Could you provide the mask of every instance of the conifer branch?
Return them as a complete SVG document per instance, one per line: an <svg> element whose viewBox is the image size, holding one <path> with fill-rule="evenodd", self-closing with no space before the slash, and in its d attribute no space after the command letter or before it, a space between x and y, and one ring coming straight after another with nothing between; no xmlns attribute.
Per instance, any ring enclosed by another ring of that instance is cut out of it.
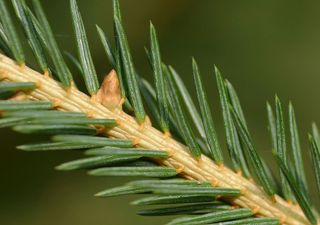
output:
<svg viewBox="0 0 320 225"><path fill-rule="evenodd" d="M80 112L85 113L88 117L98 119L114 119L117 124L114 128L101 131L103 135L115 138L130 140L137 146L146 149L158 149L167 152L170 158L165 159L157 159L157 162L164 166L175 168L178 174L191 180L204 181L208 181L214 186L240 189L241 195L236 198L227 198L226 200L233 204L251 209L253 213L262 216L274 218L278 218L281 223L293 225L304 224L309 224L299 207L290 204L277 195L272 199L263 192L262 188L255 183L246 179L238 174L223 166L219 166L210 159L203 155L197 160L188 152L187 147L152 127L147 125L142 127L133 117L116 108L112 111L80 91L75 86L65 89L62 84L27 67L19 65L14 61L7 57L1 54L0 57L0 79L12 82L32 82L36 84L36 89L26 95L26 98L38 101L48 101L52 102L56 110L71 112Z"/></svg>
<svg viewBox="0 0 320 225"><path fill-rule="evenodd" d="M234 167L230 170L224 162L209 103L198 65L194 59L192 65L200 112L197 108L177 72L162 61L156 30L151 22L150 27L150 42L151 51L146 50L155 78L155 88L140 77L135 68L123 24L118 0L113 0L114 19L115 49L109 41L106 34L97 26L99 36L113 69L104 79L100 86L99 83L81 15L76 0L69 0L79 60L70 53L67 53L69 60L77 67L83 78L90 96L78 90L72 76L55 39L48 20L39 0L33 0L35 15L24 0L12 0L16 15L42 72L38 72L29 67L13 21L3 0L0 4L0 108L0 128L13 127L16 132L54 134L50 142L18 146L18 149L27 151L82 150L87 157L64 163L55 168L59 170L90 169L88 174L94 176L131 176L154 177L159 179L133 181L122 186L104 190L95 195L101 197L148 193L155 196L138 200L132 203L138 205L183 204L179 206L142 210L138 214L148 216L191 214L192 216L181 217L173 220L167 224L193 225L206 224L257 224L320 225L318 213L312 204L314 200L310 196L304 169L298 131L293 106L289 104L289 117L291 148L287 151L283 108L278 97L275 98L275 116L270 103L267 104L268 118L273 150L281 180L281 191L278 190L277 180L255 147L235 89L222 75L215 66L215 73L222 111L228 152ZM314 123L309 138L314 177L319 190L320 136L317 128Z"/></svg>

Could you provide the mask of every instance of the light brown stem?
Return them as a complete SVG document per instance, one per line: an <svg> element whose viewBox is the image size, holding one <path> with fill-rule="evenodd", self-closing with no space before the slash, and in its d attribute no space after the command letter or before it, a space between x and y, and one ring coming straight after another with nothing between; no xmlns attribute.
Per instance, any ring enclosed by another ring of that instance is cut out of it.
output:
<svg viewBox="0 0 320 225"><path fill-rule="evenodd" d="M280 197L276 196L272 199L266 195L262 188L253 182L248 180L226 167L220 166L216 164L210 159L203 155L197 160L192 157L189 152L187 147L149 125L142 126L137 123L134 118L117 108L112 111L91 98L74 87L67 90L58 82L47 76L45 76L25 66L19 66L12 60L5 56L0 54L0 80L6 80L14 82L35 82L38 88L29 94L33 99L40 100L48 100L55 103L56 109L65 111L78 112L85 112L89 117L115 119L119 125L105 132L105 135L120 139L128 139L132 140L139 146L148 149L160 149L169 153L171 157L158 162L162 165L175 168L180 174L188 179L192 179L200 181L209 181L215 186L230 188L236 188L241 190L241 196L233 199L226 199L233 204L249 208L259 216L278 218L282 224L295 225L310 225L299 207L291 205Z"/></svg>

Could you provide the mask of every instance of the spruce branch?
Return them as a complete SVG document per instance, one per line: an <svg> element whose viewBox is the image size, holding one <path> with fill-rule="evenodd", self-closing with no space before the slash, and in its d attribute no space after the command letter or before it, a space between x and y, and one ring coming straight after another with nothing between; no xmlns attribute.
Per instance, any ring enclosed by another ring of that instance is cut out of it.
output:
<svg viewBox="0 0 320 225"><path fill-rule="evenodd" d="M248 180L232 171L226 167L220 166L207 157L203 155L197 160L188 152L187 147L178 142L152 127L147 125L143 127L131 116L116 108L112 111L78 90L75 86L65 90L62 84L27 67L18 65L16 62L1 54L0 57L0 79L12 82L32 82L36 84L36 89L27 95L26 98L38 101L49 101L53 103L56 110L71 112L80 112L85 113L88 117L99 119L106 118L115 120L117 124L115 127L102 132L101 134L110 137L121 139L131 140L136 146L146 149L158 149L168 153L169 158L164 160L157 160L161 165L173 168L182 176L192 180L203 181L207 181L216 186L228 188L235 188L241 190L241 197L226 199L236 205L252 209L253 213L263 216L280 219L281 223L292 224L309 224L302 212L298 207L291 205L276 194L273 199L267 196L259 186L253 182Z"/></svg>
<svg viewBox="0 0 320 225"><path fill-rule="evenodd" d="M156 30L151 22L150 27L151 52L146 51L155 76L155 89L137 73L122 22L119 1L113 0L114 18L115 48L111 45L101 28L96 27L102 43L113 69L99 85L84 26L76 0L69 0L79 60L70 53L66 54L82 75L90 96L78 90L51 30L50 25L39 0L33 0L35 16L23 0L12 0L15 11L27 39L41 69L41 73L27 66L17 32L4 0L0 5L1 18L0 25L0 127L12 127L15 131L23 133L45 133L54 135L50 142L18 146L20 150L31 151L72 150L81 149L87 157L60 164L56 169L61 170L89 169L88 174L94 176L133 176L162 178L133 181L122 186L104 190L95 195L102 197L146 193L154 195L132 202L138 205L184 204L176 207L168 206L160 208L141 210L138 214L148 216L192 214L192 216L181 217L173 220L167 224L279 224L300 225L320 224L319 218L310 198L303 163L299 137L293 107L290 102L289 109L290 132L292 151L287 151L283 108L278 97L275 98L275 117L270 104L267 104L268 117L274 155L279 168L282 192L278 190L275 178L267 165L254 146L237 94L231 83L224 79L219 70L215 67L216 80L221 104L229 154L234 167L230 170L224 163L220 146L214 127L213 117L197 63L193 58L192 66L200 112L199 112L177 72L162 61ZM319 188L319 154L320 144L319 133L314 123L309 139L311 146L310 153L314 168L314 174ZM289 153L294 157L292 164ZM148 110L144 109L146 100ZM193 125L197 128L196 132L192 129ZM158 124L162 131L157 129Z"/></svg>

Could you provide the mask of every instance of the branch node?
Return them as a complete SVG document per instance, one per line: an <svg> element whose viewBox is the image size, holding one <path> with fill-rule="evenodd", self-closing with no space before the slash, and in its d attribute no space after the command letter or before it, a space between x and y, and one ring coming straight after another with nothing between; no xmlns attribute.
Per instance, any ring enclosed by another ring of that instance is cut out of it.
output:
<svg viewBox="0 0 320 225"><path fill-rule="evenodd" d="M42 87L42 82L39 78L35 83L37 89L41 89Z"/></svg>
<svg viewBox="0 0 320 225"><path fill-rule="evenodd" d="M204 161L202 153L198 158L196 158L197 161L200 166L201 168L203 163L204 165Z"/></svg>
<svg viewBox="0 0 320 225"><path fill-rule="evenodd" d="M236 174L239 176L242 176L242 172L243 171L239 170L237 172L236 170Z"/></svg>
<svg viewBox="0 0 320 225"><path fill-rule="evenodd" d="M271 195L271 200L273 203L277 203L277 200L275 195L273 195L272 197Z"/></svg>
<svg viewBox="0 0 320 225"><path fill-rule="evenodd" d="M92 94L90 98L90 101L94 103L97 103L98 101L98 99L97 94Z"/></svg>
<svg viewBox="0 0 320 225"><path fill-rule="evenodd" d="M241 195L246 195L248 191L248 189L246 188L241 188L240 191Z"/></svg>
<svg viewBox="0 0 320 225"><path fill-rule="evenodd" d="M87 110L86 114L88 118L93 118L95 114L96 113L92 110Z"/></svg>
<svg viewBox="0 0 320 225"><path fill-rule="evenodd" d="M283 214L283 216L282 214L279 220L280 224L285 224L287 219L287 216Z"/></svg>
<svg viewBox="0 0 320 225"><path fill-rule="evenodd" d="M256 214L260 211L261 207L259 206L255 206L255 208L254 206L252 210L253 214Z"/></svg>
<svg viewBox="0 0 320 225"><path fill-rule="evenodd" d="M139 129L138 127L139 131L143 131L145 128L146 127L151 127L152 126L150 118L147 116L146 115L144 121L140 124L139 125Z"/></svg>
<svg viewBox="0 0 320 225"><path fill-rule="evenodd" d="M171 137L171 134L169 130L165 130L164 133L164 138L167 139Z"/></svg>
<svg viewBox="0 0 320 225"><path fill-rule="evenodd" d="M214 187L218 187L220 183L219 180L218 180L214 178L211 182L211 185Z"/></svg>
<svg viewBox="0 0 320 225"><path fill-rule="evenodd" d="M45 71L44 69L43 76L47 79L51 78L50 75L49 71L47 68Z"/></svg>
<svg viewBox="0 0 320 225"><path fill-rule="evenodd" d="M116 126L121 126L122 124L122 123L121 119L117 118L115 118Z"/></svg>
<svg viewBox="0 0 320 225"><path fill-rule="evenodd" d="M8 72L4 70L0 70L0 80L8 79Z"/></svg>
<svg viewBox="0 0 320 225"><path fill-rule="evenodd" d="M60 101L62 100L58 98L54 98L52 101L54 108L56 108L60 106L62 101Z"/></svg>
<svg viewBox="0 0 320 225"><path fill-rule="evenodd" d="M107 127L105 126L100 126L102 125L98 126L95 126L95 127L97 131L97 133L102 134L106 133Z"/></svg>
<svg viewBox="0 0 320 225"><path fill-rule="evenodd" d="M22 73L23 72L26 70L26 64L25 63L21 63L20 65L19 63L19 69Z"/></svg>
<svg viewBox="0 0 320 225"><path fill-rule="evenodd" d="M122 108L122 104L123 105L125 101L125 97L121 97L121 99L119 103L119 108Z"/></svg>
<svg viewBox="0 0 320 225"><path fill-rule="evenodd" d="M134 138L133 140L133 144L134 146L138 146L141 142L141 139L137 137L138 138Z"/></svg>
<svg viewBox="0 0 320 225"><path fill-rule="evenodd" d="M290 207L293 206L293 201L290 199L288 199L287 202Z"/></svg>
<svg viewBox="0 0 320 225"><path fill-rule="evenodd" d="M175 151L171 149L166 149L167 154L168 152L168 157L173 157L175 155Z"/></svg>
<svg viewBox="0 0 320 225"><path fill-rule="evenodd" d="M179 174L183 172L185 168L185 166L183 165L179 165L176 169L177 174Z"/></svg>
<svg viewBox="0 0 320 225"><path fill-rule="evenodd" d="M66 94L68 97L72 94L72 90L77 88L76 87L76 86L74 81L72 79L70 85L70 86L66 88Z"/></svg>
<svg viewBox="0 0 320 225"><path fill-rule="evenodd" d="M225 168L224 164L222 163L219 165L218 166L219 171L223 171Z"/></svg>

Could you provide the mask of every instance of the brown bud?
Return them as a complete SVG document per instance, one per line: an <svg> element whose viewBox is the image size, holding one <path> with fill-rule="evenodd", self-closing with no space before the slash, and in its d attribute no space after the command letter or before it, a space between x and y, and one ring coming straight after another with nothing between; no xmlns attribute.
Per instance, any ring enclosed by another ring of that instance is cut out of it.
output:
<svg viewBox="0 0 320 225"><path fill-rule="evenodd" d="M112 70L104 79L100 88L97 93L96 97L96 101L100 103L110 109L121 108L122 99L121 94L119 82L116 71Z"/></svg>

